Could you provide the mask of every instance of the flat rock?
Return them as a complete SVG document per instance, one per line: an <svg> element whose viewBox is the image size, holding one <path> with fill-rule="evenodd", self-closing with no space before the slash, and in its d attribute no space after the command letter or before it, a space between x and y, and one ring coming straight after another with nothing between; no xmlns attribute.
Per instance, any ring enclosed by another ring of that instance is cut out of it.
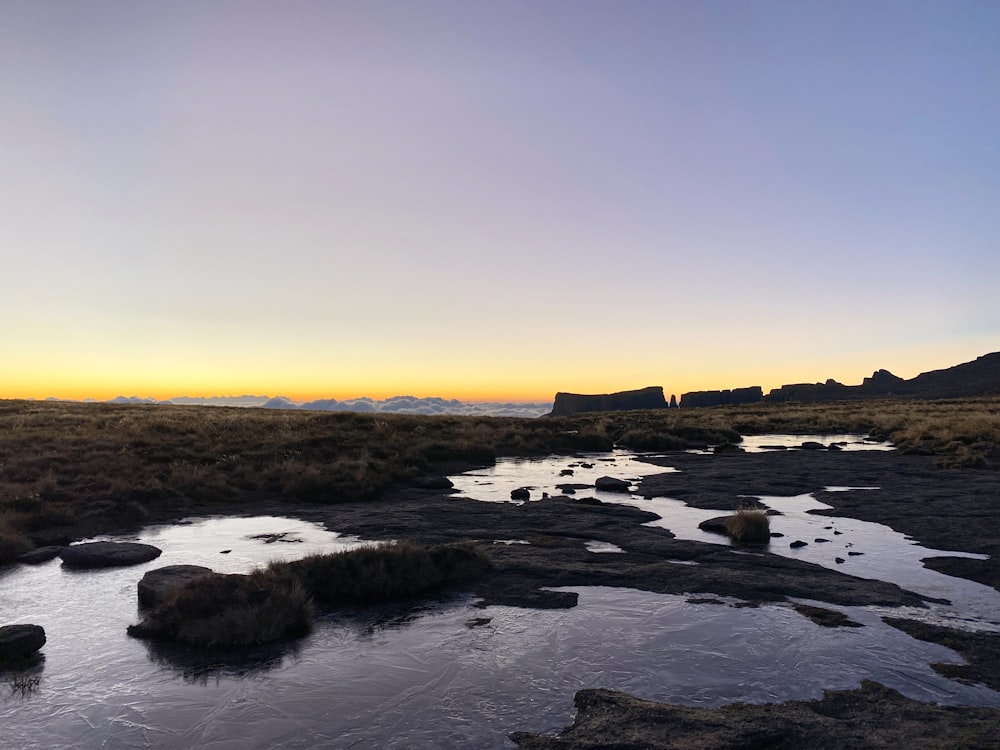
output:
<svg viewBox="0 0 1000 750"><path fill-rule="evenodd" d="M623 493L629 493L630 483L624 480L608 476L603 476L596 479L594 487L598 490Z"/></svg>
<svg viewBox="0 0 1000 750"><path fill-rule="evenodd" d="M0 627L0 663L9 663L23 660L35 653L45 644L46 638L44 630L41 626L32 624L17 624Z"/></svg>
<svg viewBox="0 0 1000 750"><path fill-rule="evenodd" d="M147 571L139 582L137 587L139 605L143 607L153 607L160 603L170 591L196 578L213 572L210 568L194 565L171 565Z"/></svg>
<svg viewBox="0 0 1000 750"><path fill-rule="evenodd" d="M556 737L517 731L508 736L522 750L577 750L584 748L684 748L691 750L760 747L804 748L821 747L827 750L849 750L859 748L919 747L923 750L996 747L999 710L992 708L935 705L912 700L880 684L865 680L857 690L825 691L822 700L798 701L762 705L739 703L712 708L659 704L604 689L583 689L575 695L576 719Z"/></svg>
<svg viewBox="0 0 1000 750"><path fill-rule="evenodd" d="M74 568L100 568L133 565L142 563L156 558L161 554L161 550L155 546L132 542L88 542L63 548L59 554L65 567Z"/></svg>
<svg viewBox="0 0 1000 750"><path fill-rule="evenodd" d="M734 516L729 515L725 516L714 517L703 521L698 524L698 528L707 532L728 536L728 530L727 523Z"/></svg>
<svg viewBox="0 0 1000 750"><path fill-rule="evenodd" d="M64 548L63 546L44 546L29 551L17 557L17 561L28 564L38 564L46 562L57 557Z"/></svg>

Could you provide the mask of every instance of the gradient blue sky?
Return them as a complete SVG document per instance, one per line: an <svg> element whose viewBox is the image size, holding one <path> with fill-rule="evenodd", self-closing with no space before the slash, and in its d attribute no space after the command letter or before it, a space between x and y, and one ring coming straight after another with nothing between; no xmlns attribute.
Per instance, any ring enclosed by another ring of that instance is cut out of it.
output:
<svg viewBox="0 0 1000 750"><path fill-rule="evenodd" d="M671 391L837 379L854 384L881 366L907 378L1000 348L1000 4L993 2L586 2L88 1L0 0L0 352L0 397L278 393L297 399L391 395L547 399L556 391L599 392L659 384Z"/></svg>

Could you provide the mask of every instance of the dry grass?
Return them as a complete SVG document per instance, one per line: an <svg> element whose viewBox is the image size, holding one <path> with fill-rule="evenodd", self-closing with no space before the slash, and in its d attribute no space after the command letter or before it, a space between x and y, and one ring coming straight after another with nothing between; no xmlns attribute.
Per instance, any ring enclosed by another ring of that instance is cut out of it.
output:
<svg viewBox="0 0 1000 750"><path fill-rule="evenodd" d="M727 407L588 414L556 419L533 419L307 412L189 406L92 404L61 402L0 401L0 562L11 559L28 543L56 541L265 500L329 503L370 499L443 463L490 464L499 456L604 451L617 444L640 450L670 450L739 440L739 434L796 433L864 433L894 441L902 452L935 454L943 466L990 466L997 460L1000 443L1000 397L935 401L891 400L796 404L761 404Z"/></svg>
<svg viewBox="0 0 1000 750"><path fill-rule="evenodd" d="M313 611L310 598L299 580L291 576L260 570L247 575L229 575L210 573L193 580L173 592L140 623L129 627L127 632L134 637L170 639L184 644L204 647L245 647L304 635L311 630Z"/></svg>
<svg viewBox="0 0 1000 750"><path fill-rule="evenodd" d="M472 544L451 544L426 547L407 543L388 546L371 546L334 554L309 556L301 560L272 564L271 570L297 577L317 601L332 605L380 602L419 596L431 591L466 582L478 576L490 566L483 553Z"/></svg>

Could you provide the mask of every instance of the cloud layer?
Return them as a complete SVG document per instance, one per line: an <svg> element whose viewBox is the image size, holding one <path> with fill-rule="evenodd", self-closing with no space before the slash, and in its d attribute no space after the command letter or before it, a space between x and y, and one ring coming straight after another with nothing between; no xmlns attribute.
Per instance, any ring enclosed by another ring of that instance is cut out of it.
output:
<svg viewBox="0 0 1000 750"><path fill-rule="evenodd" d="M421 398L408 395L394 396L380 401L367 397L344 400L329 398L299 403L283 396L270 397L266 396L243 395L230 397L194 397L184 396L163 400L133 396L121 396L111 399L109 403L132 404L152 404L201 405L247 407L275 409L341 412L398 413L402 414L503 416L532 418L541 416L552 410L552 402L531 403L503 402L464 402L459 400L436 397Z"/></svg>

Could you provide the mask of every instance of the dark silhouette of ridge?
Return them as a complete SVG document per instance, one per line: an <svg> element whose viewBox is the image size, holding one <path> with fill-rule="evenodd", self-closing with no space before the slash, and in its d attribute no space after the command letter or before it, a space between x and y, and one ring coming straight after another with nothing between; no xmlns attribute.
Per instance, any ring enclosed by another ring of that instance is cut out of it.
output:
<svg viewBox="0 0 1000 750"><path fill-rule="evenodd" d="M546 416L565 416L578 413L593 412L668 408L662 386L651 386L642 389L605 394L590 395L586 394L556 393L552 411Z"/></svg>
<svg viewBox="0 0 1000 750"><path fill-rule="evenodd" d="M877 370L871 377L864 379L861 385L848 386L831 379L824 383L784 385L769 392L764 400L772 402L841 400L894 397L935 399L969 397L1000 394L1000 351L980 356L975 360L948 368L922 373L909 380L901 378L884 369Z"/></svg>
<svg viewBox="0 0 1000 750"><path fill-rule="evenodd" d="M770 402L809 402L877 398L913 398L930 399L963 398L1000 394L1000 351L979 356L976 360L943 369L922 373L907 381L885 369L879 369L859 385L849 386L830 379L823 383L804 383L784 385L764 395L760 385L729 390L695 391L682 394L679 406L686 408ZM557 393L552 411L546 416L563 416L584 412L592 412L668 408L662 387L650 387L637 390L595 395ZM675 397L671 397L670 408L677 405Z"/></svg>

